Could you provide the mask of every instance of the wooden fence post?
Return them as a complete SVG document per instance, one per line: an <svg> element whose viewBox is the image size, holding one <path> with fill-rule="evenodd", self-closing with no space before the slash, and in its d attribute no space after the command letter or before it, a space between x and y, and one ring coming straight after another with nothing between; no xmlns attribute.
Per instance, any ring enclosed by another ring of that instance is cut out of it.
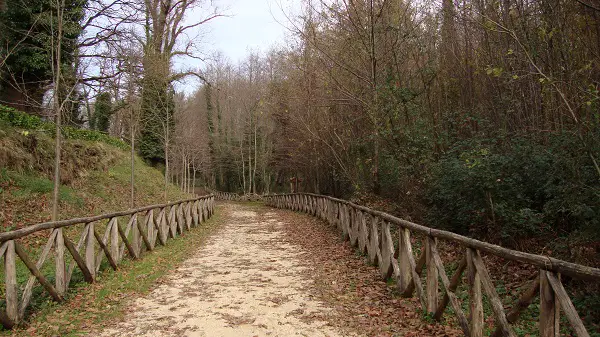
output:
<svg viewBox="0 0 600 337"><path fill-rule="evenodd" d="M432 245L434 250L436 246L436 240L432 237L428 236L426 240L426 253L427 283L427 311L433 315L437 310L438 300L438 271L435 263L435 259L432 250Z"/></svg>
<svg viewBox="0 0 600 337"><path fill-rule="evenodd" d="M165 207L163 208L162 208L160 213L161 215L159 221L159 225L161 229L162 241L166 244L167 241L169 237L169 227L167 223L167 208Z"/></svg>
<svg viewBox="0 0 600 337"><path fill-rule="evenodd" d="M370 215L360 210L358 211L359 219L357 223L358 243L358 248L361 255L366 253L368 235L367 222L367 217Z"/></svg>
<svg viewBox="0 0 600 337"><path fill-rule="evenodd" d="M381 252L381 260L379 264L381 276L385 280L389 279L396 271L397 265L394 259L394 247L390 231L390 223L384 220L381 220L381 236L380 240Z"/></svg>
<svg viewBox="0 0 600 337"><path fill-rule="evenodd" d="M197 205L198 223L198 225L201 224L206 221L204 213L204 205L205 201L200 199Z"/></svg>
<svg viewBox="0 0 600 337"><path fill-rule="evenodd" d="M139 230L137 224L137 214L133 214L135 215L132 215L131 224L132 246L135 251L136 255L136 257L140 257L141 251L141 243Z"/></svg>
<svg viewBox="0 0 600 337"><path fill-rule="evenodd" d="M7 242L7 249L4 256L5 267L4 265L5 273L5 291L6 311L6 315L12 324L17 324L19 320L18 311L18 302L17 285L16 270L15 247L14 239Z"/></svg>
<svg viewBox="0 0 600 337"><path fill-rule="evenodd" d="M310 211L309 205L309 201L308 196L304 195L303 196L303 207L304 213L309 213Z"/></svg>
<svg viewBox="0 0 600 337"><path fill-rule="evenodd" d="M193 225L193 219L192 208L191 206L192 202L188 202L185 207L185 211L186 217L185 215L186 221L186 227L188 231L191 230L191 229Z"/></svg>
<svg viewBox="0 0 600 337"><path fill-rule="evenodd" d="M115 218L111 219L112 225L110 228L111 232L110 233L110 248L111 254L116 264L119 264L121 258L119 253L119 241L118 224L118 220L115 216Z"/></svg>
<svg viewBox="0 0 600 337"><path fill-rule="evenodd" d="M467 267L467 275L469 291L470 308L469 315L471 337L483 337L483 311L481 287L481 281L480 276L474 264L473 259L476 253L474 249L468 247L466 251Z"/></svg>
<svg viewBox="0 0 600 337"><path fill-rule="evenodd" d="M177 236L176 223L176 218L175 220L176 214L176 210L175 206L170 206L168 218L168 222L169 232L172 238L174 238Z"/></svg>
<svg viewBox="0 0 600 337"><path fill-rule="evenodd" d="M198 205L199 201L197 200L195 201L194 201L191 207L191 208L193 223L192 222L193 227L199 226L197 225L199 224L198 217Z"/></svg>
<svg viewBox="0 0 600 337"><path fill-rule="evenodd" d="M411 279L410 264L408 260L408 252L406 248L406 244L405 241L407 236L410 241L410 231L406 228L399 227L398 232L398 287L400 290L400 292L404 292L410 283Z"/></svg>
<svg viewBox="0 0 600 337"><path fill-rule="evenodd" d="M55 245L55 264L56 268L55 275L55 289L57 293L61 296L65 295L66 289L66 275L65 256L64 258L65 250L65 246L62 227L54 230L57 231Z"/></svg>
<svg viewBox="0 0 600 337"><path fill-rule="evenodd" d="M85 248L86 246L85 257L86 267L87 267L94 281L96 277L95 252L95 242L94 227L94 223L89 223L86 225L87 231L86 241Z"/></svg>
<svg viewBox="0 0 600 337"><path fill-rule="evenodd" d="M412 280L412 270L409 254L412 254L410 247L410 231L406 228L399 228L399 236L398 245L399 243L398 261L399 269L398 284L400 292L407 296L409 292L407 292ZM412 291L410 291L410 292L412 296Z"/></svg>
<svg viewBox="0 0 600 337"><path fill-rule="evenodd" d="M357 226L358 218L358 214L354 208L355 207L349 206L349 237L351 246L356 246L358 239L358 233Z"/></svg>
<svg viewBox="0 0 600 337"><path fill-rule="evenodd" d="M184 233L185 223L185 221L183 213L183 205L179 204L178 207L176 214L177 224L178 224L177 227L179 230L180 235Z"/></svg>
<svg viewBox="0 0 600 337"><path fill-rule="evenodd" d="M377 266L381 263L381 258L380 243L379 239L380 239L378 227L381 222L379 218L374 216L370 216L370 223L369 240L368 247L369 245L368 253L369 261L372 265Z"/></svg>
<svg viewBox="0 0 600 337"><path fill-rule="evenodd" d="M539 321L540 337L552 337L559 336L560 332L559 326L560 310L559 304L552 287L549 282L547 274L548 272L544 270L540 270L540 314Z"/></svg>

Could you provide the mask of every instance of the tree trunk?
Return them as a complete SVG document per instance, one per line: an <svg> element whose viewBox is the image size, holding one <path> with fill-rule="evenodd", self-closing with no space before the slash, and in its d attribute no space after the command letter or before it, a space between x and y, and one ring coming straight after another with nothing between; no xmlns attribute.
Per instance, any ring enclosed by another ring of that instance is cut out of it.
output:
<svg viewBox="0 0 600 337"><path fill-rule="evenodd" d="M240 148L242 167L242 174L243 190L245 193L246 189L246 184L245 167L244 152L243 139L242 142L240 144Z"/></svg>
<svg viewBox="0 0 600 337"><path fill-rule="evenodd" d="M186 192L186 187L185 183L186 179L186 160L185 153L182 151L181 173L180 188L183 192Z"/></svg>
<svg viewBox="0 0 600 337"><path fill-rule="evenodd" d="M52 221L56 221L58 218L59 194L60 182L61 147L61 126L62 104L60 99L61 79L61 48L63 23L62 20L62 11L64 8L64 3L57 0L57 26L58 24L57 41L53 45L54 60L53 64L54 76L54 96L55 126L55 156L53 185Z"/></svg>
<svg viewBox="0 0 600 337"><path fill-rule="evenodd" d="M195 195L196 177L196 172L195 161L192 165L193 173L192 187L192 191Z"/></svg>
<svg viewBox="0 0 600 337"><path fill-rule="evenodd" d="M379 167L380 147L379 126L377 96L377 60L375 52L375 23L374 0L370 0L370 10L369 14L370 18L370 36L369 40L370 44L371 71L372 91L371 113L373 117L375 131L373 167L372 173L373 177L373 194L380 195Z"/></svg>
<svg viewBox="0 0 600 337"><path fill-rule="evenodd" d="M254 166L252 182L252 193L256 193L256 180L257 160L258 155L257 150L257 121L255 118L254 125Z"/></svg>
<svg viewBox="0 0 600 337"><path fill-rule="evenodd" d="M131 111L132 118L131 119L131 124L130 128L131 130L131 189L130 202L130 206L132 209L135 208L135 130L133 124L133 111Z"/></svg>
<svg viewBox="0 0 600 337"><path fill-rule="evenodd" d="M164 188L164 202L166 203L168 200L167 189L168 185L169 169L169 155L168 142L166 142L165 147L165 169ZM167 136L168 134L168 127L167 129ZM168 135L167 138L168 140Z"/></svg>

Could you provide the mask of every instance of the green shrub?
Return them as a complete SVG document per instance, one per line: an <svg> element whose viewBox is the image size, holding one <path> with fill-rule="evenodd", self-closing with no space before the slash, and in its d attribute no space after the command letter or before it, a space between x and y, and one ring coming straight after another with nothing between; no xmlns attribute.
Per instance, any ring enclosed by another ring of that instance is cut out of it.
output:
<svg viewBox="0 0 600 337"><path fill-rule="evenodd" d="M53 136L55 131L55 123L43 121L37 116L30 115L12 108L0 105L0 121L7 123L11 126L23 129L34 130L47 133L49 135ZM71 139L102 142L117 147L126 151L129 147L126 143L116 138L111 137L104 133L94 130L80 129L69 126L62 126L61 128L62 134L65 139Z"/></svg>
<svg viewBox="0 0 600 337"><path fill-rule="evenodd" d="M513 245L520 239L546 234L564 236L576 231L583 231L597 236L600 229L600 184L587 151L572 135L555 134L542 141L530 138L502 138L469 140L458 144L435 164L428 180L427 195L430 207L427 218L430 224L464 234L482 238L495 238L508 245Z"/></svg>

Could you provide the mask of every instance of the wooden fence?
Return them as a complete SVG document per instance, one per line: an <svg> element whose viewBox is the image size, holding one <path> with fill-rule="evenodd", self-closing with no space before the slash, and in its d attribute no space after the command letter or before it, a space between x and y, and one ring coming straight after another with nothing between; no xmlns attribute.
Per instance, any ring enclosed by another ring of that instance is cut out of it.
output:
<svg viewBox="0 0 600 337"><path fill-rule="evenodd" d="M200 197L166 204L149 206L136 209L98 216L37 224L12 231L0 233L0 258L4 256L4 296L5 310L0 310L0 321L5 328L10 328L22 321L32 298L33 291L37 281L55 301L62 302L75 272L78 268L86 282L93 283L105 258L111 268L115 270L126 255L133 259L138 259L144 251L151 252L156 244L165 245L169 238L173 238L205 221L214 214L214 195ZM32 247L29 254L21 242L33 236L38 237L44 230L50 230L50 235L42 251L38 252L39 258L35 264L30 257ZM29 275L26 282L19 284L17 276L17 257L25 265ZM50 276L43 272L44 264L52 250L55 266L50 272ZM75 244L67 235L81 235ZM120 217L122 223L126 223L124 229L119 223ZM99 232L100 228L105 228L103 236ZM54 284L50 281L51 277L55 280Z"/></svg>
<svg viewBox="0 0 600 337"><path fill-rule="evenodd" d="M236 193L228 192L222 192L216 191L214 192L213 193L217 200L230 201L259 201L263 200L263 196L256 194L246 194L240 195Z"/></svg>
<svg viewBox="0 0 600 337"><path fill-rule="evenodd" d="M265 202L271 206L305 212L325 220L339 229L344 237L362 253L366 253L370 262L378 266L384 280L394 278L403 296L412 297L414 293L420 301L422 308L438 320L442 318L449 303L465 336L484 336L484 293L493 315L495 326L491 336L516 336L513 325L539 294L540 299L539 330L540 336L558 336L560 332L561 312L566 316L566 320L576 335L581 337L590 336L561 281L561 274L577 279L600 282L600 269L575 264L545 256L531 254L508 249L446 231L429 228L374 210L342 200L326 196L304 193L264 196ZM503 259L533 266L539 271L507 313L481 254L493 255ZM460 245L464 251L453 274L449 278L439 252L438 240L449 241ZM468 290L468 317L465 313L456 292L463 278L462 274L465 270ZM417 259L411 241L411 233L423 237L421 255ZM427 274L422 275L424 267Z"/></svg>

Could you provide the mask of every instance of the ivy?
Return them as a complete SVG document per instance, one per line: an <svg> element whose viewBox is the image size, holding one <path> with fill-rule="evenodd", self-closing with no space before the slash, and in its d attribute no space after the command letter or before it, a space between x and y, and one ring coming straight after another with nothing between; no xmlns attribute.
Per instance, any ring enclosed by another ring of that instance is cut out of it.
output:
<svg viewBox="0 0 600 337"><path fill-rule="evenodd" d="M55 125L53 122L43 121L39 116L30 115L12 108L0 105L0 122L8 124L10 126L27 130L34 130L46 133L51 136L54 136L55 130ZM129 145L119 139L110 136L99 131L80 129L69 126L63 126L60 131L65 139L82 140L100 142L111 145L124 150L129 149Z"/></svg>

